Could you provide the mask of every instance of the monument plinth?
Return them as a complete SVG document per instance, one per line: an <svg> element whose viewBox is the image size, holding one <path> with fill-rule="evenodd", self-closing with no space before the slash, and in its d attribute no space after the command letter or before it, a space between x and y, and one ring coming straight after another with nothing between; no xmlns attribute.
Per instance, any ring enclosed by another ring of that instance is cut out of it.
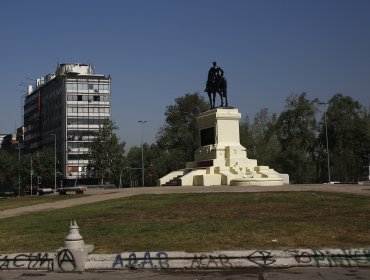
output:
<svg viewBox="0 0 370 280"><path fill-rule="evenodd" d="M186 168L171 173L158 180L158 185L177 185L181 186L196 185L206 186L215 185L236 185L240 186L253 185L283 185L283 180L280 174L266 166L257 166L257 159L249 159L245 148L240 144L239 123L241 115L236 108L224 107L209 110L200 114L197 119L197 123L199 131L200 147L195 151L194 158L194 162L187 163Z"/></svg>

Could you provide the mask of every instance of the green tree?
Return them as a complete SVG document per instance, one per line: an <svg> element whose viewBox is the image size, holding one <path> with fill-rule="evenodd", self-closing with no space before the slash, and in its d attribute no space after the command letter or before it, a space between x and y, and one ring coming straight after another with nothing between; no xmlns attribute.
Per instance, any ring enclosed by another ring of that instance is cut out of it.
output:
<svg viewBox="0 0 370 280"><path fill-rule="evenodd" d="M257 154L257 143L258 143L254 133L252 125L248 116L245 116L243 120L241 120L240 125L240 141L241 145L245 147L247 152L247 156L250 158L256 158Z"/></svg>
<svg viewBox="0 0 370 280"><path fill-rule="evenodd" d="M277 121L277 137L280 143L281 147L280 159L282 171L289 174L291 182L298 183L310 183L316 180L315 176L316 174L315 170L316 164L315 150L316 138L317 124L315 116L317 100L308 100L305 93L300 94L292 95L287 98L286 108L280 115Z"/></svg>
<svg viewBox="0 0 370 280"><path fill-rule="evenodd" d="M208 110L209 106L201 96L197 93L189 93L184 96L175 99L175 105L170 105L166 107L165 116L165 124L160 129L157 136L157 143L158 148L162 153L163 160L165 160L167 167L172 167L172 171L176 168L183 168L188 161L193 161L194 152L199 146L199 140L198 129L196 123L196 119L200 113Z"/></svg>
<svg viewBox="0 0 370 280"><path fill-rule="evenodd" d="M268 165L277 169L278 165L278 155L279 157L281 147L277 138L277 133L276 129L277 121L277 117L275 114L271 115L266 107L257 112L254 118L254 122L252 126L252 132L255 137L257 143L256 146L256 157L258 160L260 165Z"/></svg>
<svg viewBox="0 0 370 280"><path fill-rule="evenodd" d="M253 123L250 123L248 116L240 123L240 142L247 150L247 156L258 160L259 165L267 165L276 169L280 167L279 162L279 157L281 149L277 136L276 126L277 122L277 118L276 114L270 115L268 109L264 108L257 112L253 119Z"/></svg>
<svg viewBox="0 0 370 280"><path fill-rule="evenodd" d="M143 147L144 159L144 176L146 186L155 186L158 178L163 176L173 170L173 166L169 169L167 165L169 161L168 152L160 150L157 144L150 144L144 143ZM127 167L123 175L123 185L129 186L131 181L137 181L140 185L141 179L141 165L142 167L141 158L141 147L135 146L130 148L129 152L127 154Z"/></svg>
<svg viewBox="0 0 370 280"><path fill-rule="evenodd" d="M103 126L100 127L97 137L94 139L89 148L89 161L88 170L93 174L97 174L101 179L101 183L104 184L104 179L113 180L114 184L119 184L119 177L121 169L125 166L125 162L124 153L125 142L120 142L119 138L115 132L118 128L115 123L108 119L106 119Z"/></svg>
<svg viewBox="0 0 370 280"><path fill-rule="evenodd" d="M11 153L4 151L0 151L0 185L14 190L18 195L19 187L22 195L26 185L31 185L31 159L32 157L33 182L33 186L37 187L39 181L40 183L39 187L50 187L54 186L54 153L52 148L46 147L32 153L25 154L21 153L20 159L18 153Z"/></svg>
<svg viewBox="0 0 370 280"><path fill-rule="evenodd" d="M40 187L54 187L54 150L49 147L45 147L33 153L32 154L32 159L33 179L33 183L36 187L40 182ZM26 157L27 161L23 163L26 165L30 165L31 155Z"/></svg>
<svg viewBox="0 0 370 280"><path fill-rule="evenodd" d="M9 191L13 191L17 193L16 191L18 184L18 161L15 156L14 154L8 153L10 152L0 150L0 193L2 192Z"/></svg>
<svg viewBox="0 0 370 280"><path fill-rule="evenodd" d="M366 111L358 101L354 101L351 97L338 93L330 99L326 114L327 116L327 123L329 146L331 176L333 180L344 182L352 182L360 180L361 176L362 155L370 150L370 136L368 115ZM325 123L324 118L321 122L321 132L319 137L326 152ZM322 168L324 171L328 168Z"/></svg>

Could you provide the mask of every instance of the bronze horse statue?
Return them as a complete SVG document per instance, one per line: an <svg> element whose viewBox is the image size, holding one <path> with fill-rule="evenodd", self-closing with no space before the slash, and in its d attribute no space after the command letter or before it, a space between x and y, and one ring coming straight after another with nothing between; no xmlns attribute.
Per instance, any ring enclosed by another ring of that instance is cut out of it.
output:
<svg viewBox="0 0 370 280"><path fill-rule="evenodd" d="M216 108L215 104L215 100L216 94L217 92L219 94L221 99L221 103L220 107L224 107L224 98L225 100L225 107L228 107L227 94L227 83L226 79L223 75L223 72L224 73L222 69L216 65L216 62L213 62L213 67L210 68L208 75L208 80L207 80L205 92L207 92L209 98L211 109L212 109Z"/></svg>

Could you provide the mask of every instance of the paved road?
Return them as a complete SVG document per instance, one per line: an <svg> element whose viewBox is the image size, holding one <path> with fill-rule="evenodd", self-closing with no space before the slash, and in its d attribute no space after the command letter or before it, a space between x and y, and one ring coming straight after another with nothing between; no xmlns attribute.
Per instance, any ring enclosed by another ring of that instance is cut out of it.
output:
<svg viewBox="0 0 370 280"><path fill-rule="evenodd" d="M316 184L292 185L272 186L250 186L246 187L232 186L213 186L209 187L199 186L173 187L153 187L135 188L113 189L103 190L105 189L90 189L86 192L89 196L82 197L49 203L37 204L37 205L22 207L0 211L0 219L17 216L33 212L42 211L48 211L56 209L71 207L77 205L97 202L112 199L126 197L143 194L157 194L180 193L196 193L229 192L259 192L282 191L324 191L348 193L362 195L370 195L370 185L344 184L337 184L333 185L323 184Z"/></svg>
<svg viewBox="0 0 370 280"><path fill-rule="evenodd" d="M107 271L95 272L73 273L65 273L26 271L0 271L0 280L8 280L12 279L23 280L29 279L36 280L60 280L64 279L73 280L98 280L102 279L107 280L140 280L144 279L157 280L217 280L225 279L232 280L248 280L250 279L267 280L335 280L370 279L370 268L291 268L289 269L274 269L263 271L259 269L219 270L209 270L187 271L182 270L176 271L171 270L157 271L147 270L125 271Z"/></svg>

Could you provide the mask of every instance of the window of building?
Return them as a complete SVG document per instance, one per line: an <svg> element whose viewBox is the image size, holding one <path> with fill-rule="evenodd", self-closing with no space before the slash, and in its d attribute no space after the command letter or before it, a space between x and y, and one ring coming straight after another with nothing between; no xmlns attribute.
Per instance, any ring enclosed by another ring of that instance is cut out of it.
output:
<svg viewBox="0 0 370 280"><path fill-rule="evenodd" d="M77 83L67 82L66 87L66 91L69 92L76 92L77 90Z"/></svg>
<svg viewBox="0 0 370 280"><path fill-rule="evenodd" d="M98 95L94 95L93 100L96 101L100 101L100 96Z"/></svg>
<svg viewBox="0 0 370 280"><path fill-rule="evenodd" d="M78 95L77 97L77 101L82 101L82 95Z"/></svg>
<svg viewBox="0 0 370 280"><path fill-rule="evenodd" d="M73 95L69 94L68 96L67 94L67 101L77 101L77 95Z"/></svg>
<svg viewBox="0 0 370 280"><path fill-rule="evenodd" d="M86 83L78 83L78 91L87 91L88 89L88 84Z"/></svg>
<svg viewBox="0 0 370 280"><path fill-rule="evenodd" d="M89 158L88 154L68 154L68 160L88 160Z"/></svg>
<svg viewBox="0 0 370 280"><path fill-rule="evenodd" d="M103 83L99 84L99 90L109 90L109 84L107 83Z"/></svg>
<svg viewBox="0 0 370 280"><path fill-rule="evenodd" d="M103 125L104 123L104 119L96 118L68 118L67 122L69 126L70 125Z"/></svg>

